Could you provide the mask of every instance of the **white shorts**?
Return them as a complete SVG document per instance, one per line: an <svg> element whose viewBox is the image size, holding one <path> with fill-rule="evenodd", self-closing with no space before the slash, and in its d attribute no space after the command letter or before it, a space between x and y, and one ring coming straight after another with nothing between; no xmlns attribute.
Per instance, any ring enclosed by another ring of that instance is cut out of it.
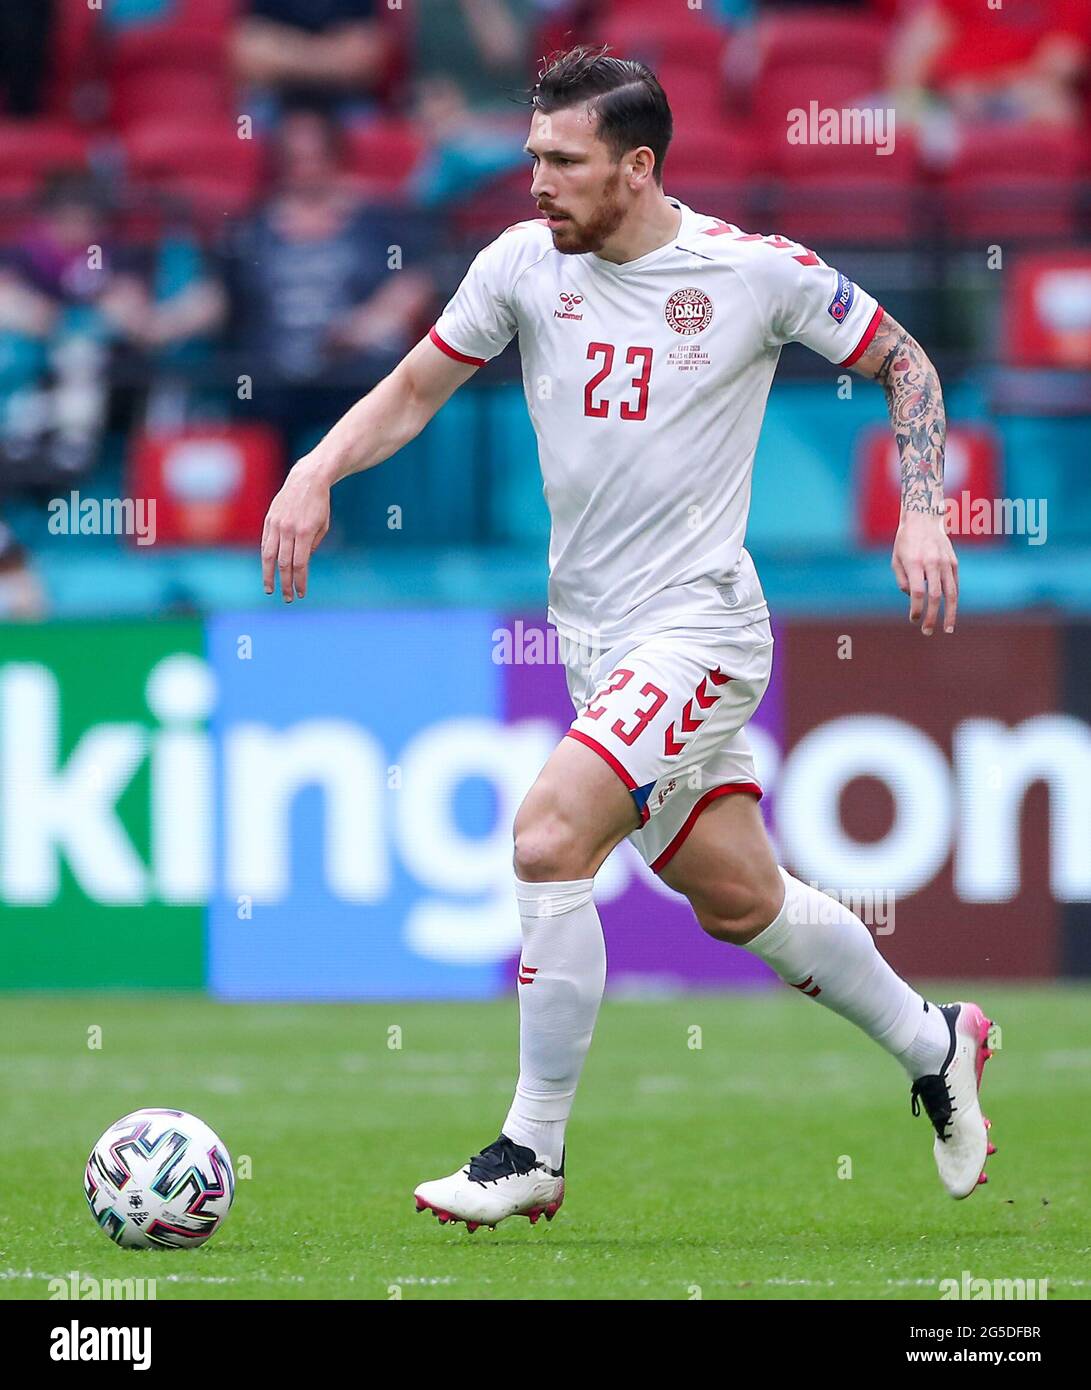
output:
<svg viewBox="0 0 1091 1390"><path fill-rule="evenodd" d="M566 734L594 750L612 767L630 791L643 822L629 837L653 871L660 872L681 846L703 808L718 796L737 792L762 797L744 728L758 707L770 680L773 640L768 617L744 627L679 631L620 642L598 657L573 642L563 644L568 687L577 714Z"/></svg>

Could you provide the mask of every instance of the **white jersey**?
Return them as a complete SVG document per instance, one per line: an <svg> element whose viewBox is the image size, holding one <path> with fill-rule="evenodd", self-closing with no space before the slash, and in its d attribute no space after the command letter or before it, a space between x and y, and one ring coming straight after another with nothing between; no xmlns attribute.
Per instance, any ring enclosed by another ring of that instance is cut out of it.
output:
<svg viewBox="0 0 1091 1390"><path fill-rule="evenodd" d="M767 615L764 596L744 544L754 456L769 390L783 343L798 340L839 365L854 362L873 336L882 312L875 300L804 246L781 237L752 234L669 199L683 219L671 243L620 266L591 253L568 255L557 252L544 220L525 221L509 228L478 254L432 331L432 342L460 360L480 365L498 354L518 332L526 401L537 436L545 496L551 515L549 617L564 638L614 641L636 634L678 628L715 628L753 622Z"/></svg>

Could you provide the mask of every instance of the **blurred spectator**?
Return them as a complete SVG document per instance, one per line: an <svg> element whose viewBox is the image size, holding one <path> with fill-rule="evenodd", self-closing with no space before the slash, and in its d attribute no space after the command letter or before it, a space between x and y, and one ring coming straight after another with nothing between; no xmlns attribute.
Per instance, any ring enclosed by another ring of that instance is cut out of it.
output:
<svg viewBox="0 0 1091 1390"><path fill-rule="evenodd" d="M210 332L222 316L222 292L192 262L187 277L175 273L168 293L163 293L162 263L173 247L169 239L150 251L128 244L116 233L106 192L92 176L61 171L48 182L36 218L21 239L0 255L0 465L30 482L90 468L97 456L110 388L110 369L120 357L156 353Z"/></svg>
<svg viewBox="0 0 1091 1390"><path fill-rule="evenodd" d="M432 76L417 85L415 117L426 142L427 152L412 176L413 199L423 208L435 208L468 200L480 186L496 176L520 168L526 160L523 150L529 118L525 111L507 113L503 123L487 113L472 111L456 81L450 77ZM527 175L528 198L530 179Z"/></svg>
<svg viewBox="0 0 1091 1390"><path fill-rule="evenodd" d="M486 181L521 166L528 119L526 106L521 103L534 71L534 44L544 22L557 17L555 0L416 0L414 38L415 114L428 144L428 154L414 174L413 193L420 205L431 208L467 200Z"/></svg>
<svg viewBox="0 0 1091 1390"><path fill-rule="evenodd" d="M536 18L536 32L533 38L533 58L537 59L557 50L570 48L577 40L591 34L601 12L607 7L604 0L535 0ZM735 0L714 0L716 4L735 3Z"/></svg>
<svg viewBox="0 0 1091 1390"><path fill-rule="evenodd" d="M0 108L17 117L36 115L42 108L49 65L49 45L54 19L54 0L3 0L0 4Z"/></svg>
<svg viewBox="0 0 1091 1390"><path fill-rule="evenodd" d="M1091 4L1086 0L1035 0L1034 5L1010 4L994 9L977 0L927 0L893 37L890 62L890 83L900 110L919 115L936 99L958 119L975 122L1008 121L1076 122L1080 116L1079 85L1086 68L1091 29Z"/></svg>
<svg viewBox="0 0 1091 1390"><path fill-rule="evenodd" d="M424 83L439 77L455 83L469 109L509 118L513 116L512 98L527 89L534 57L532 47L542 7L538 0L415 0L414 73Z"/></svg>
<svg viewBox="0 0 1091 1390"><path fill-rule="evenodd" d="M18 541L9 526L0 517L0 620L38 620L45 616L46 606L41 585L29 565L29 558L25 549Z"/></svg>
<svg viewBox="0 0 1091 1390"><path fill-rule="evenodd" d="M256 118L265 125L281 115L286 104L306 93L336 103L343 120L375 109L366 98L383 76L389 54L389 34L375 13L381 0L249 0L247 12L236 25L231 52L238 77L255 90Z"/></svg>
<svg viewBox="0 0 1091 1390"><path fill-rule="evenodd" d="M252 377L255 412L291 431L330 423L349 395L354 400L386 374L409 348L435 292L430 272L423 268L418 234L408 213L396 220L360 199L345 174L345 135L327 113L317 110L296 110L286 115L272 140L273 187L263 207L238 229L228 249L227 271L235 345L240 351L240 370Z"/></svg>

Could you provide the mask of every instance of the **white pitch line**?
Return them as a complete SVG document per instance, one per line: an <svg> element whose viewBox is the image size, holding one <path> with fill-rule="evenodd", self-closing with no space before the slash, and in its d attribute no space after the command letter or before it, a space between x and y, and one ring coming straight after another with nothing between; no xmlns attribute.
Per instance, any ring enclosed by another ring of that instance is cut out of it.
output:
<svg viewBox="0 0 1091 1390"><path fill-rule="evenodd" d="M792 1279L785 1276L754 1281L726 1280L726 1287L735 1288L750 1286L774 1287L855 1288L938 1287L939 1279L831 1280ZM247 1276L220 1276L173 1274L154 1277L166 1283L189 1283L221 1285L251 1282L304 1284L306 1278L301 1275L272 1276L257 1273ZM407 1276L389 1277L376 1272L372 1277L389 1285L425 1286L451 1285L462 1281L451 1276ZM69 1279L71 1271L61 1274L50 1274L38 1271L8 1268L0 1271L0 1280L24 1279L35 1280ZM1091 1280L1061 1278L1050 1282L1057 1288L1091 1287ZM475 1286L505 1284L509 1281L474 1276L470 1282ZM551 1277L552 1284L575 1284L583 1282L575 1278L559 1279ZM647 1279L630 1280L633 1287L648 1287L653 1281ZM699 1284L700 1280L694 1279L690 1283Z"/></svg>
<svg viewBox="0 0 1091 1390"><path fill-rule="evenodd" d="M222 1276L181 1274L173 1273L165 1275L155 1274L154 1280L167 1283L234 1284L252 1281L271 1283L305 1283L305 1277L301 1275L272 1276L256 1272L247 1276ZM17 1279L49 1281L62 1278L67 1284L71 1274L70 1270L62 1274L52 1274L39 1271L8 1269L0 1271L0 1280L12 1280ZM102 1280L114 1277L103 1275ZM96 1279L101 1277L93 1274Z"/></svg>

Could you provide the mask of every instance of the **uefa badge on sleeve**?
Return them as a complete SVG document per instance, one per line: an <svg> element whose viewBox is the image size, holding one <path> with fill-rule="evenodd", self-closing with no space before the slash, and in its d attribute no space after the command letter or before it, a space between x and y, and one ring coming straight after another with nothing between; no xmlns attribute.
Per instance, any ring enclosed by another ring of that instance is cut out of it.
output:
<svg viewBox="0 0 1091 1390"><path fill-rule="evenodd" d="M843 322L851 309L855 292L855 284L838 271L836 292L826 311L839 324Z"/></svg>

